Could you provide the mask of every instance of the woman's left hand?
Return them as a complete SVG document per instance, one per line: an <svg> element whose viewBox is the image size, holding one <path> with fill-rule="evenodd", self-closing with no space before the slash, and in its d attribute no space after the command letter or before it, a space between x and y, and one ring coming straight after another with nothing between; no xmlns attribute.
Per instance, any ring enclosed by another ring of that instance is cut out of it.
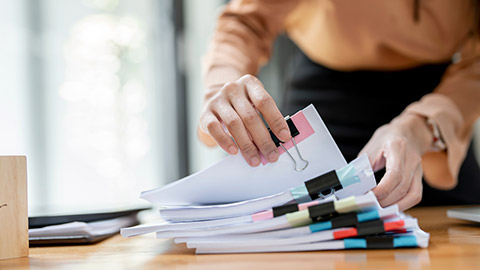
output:
<svg viewBox="0 0 480 270"><path fill-rule="evenodd" d="M428 126L424 117L413 114L402 114L396 118L390 123L378 128L370 140L360 153L366 153L370 160L373 170L377 171L385 167L386 172L378 185L373 190L379 201L382 206L386 206L394 204L398 204L400 210L405 210L419 203L422 197L422 180L423 174L421 162L421 158L424 153L429 150L432 144L433 136Z"/></svg>

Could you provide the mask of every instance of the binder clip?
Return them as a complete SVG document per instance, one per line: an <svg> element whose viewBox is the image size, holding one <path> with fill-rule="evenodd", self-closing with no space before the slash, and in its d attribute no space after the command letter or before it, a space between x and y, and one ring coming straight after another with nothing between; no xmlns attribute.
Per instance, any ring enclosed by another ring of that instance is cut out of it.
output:
<svg viewBox="0 0 480 270"><path fill-rule="evenodd" d="M324 199L329 196L334 194L334 192L339 190L343 188L341 183L335 170L333 170L319 176L309 180L304 183L308 193L309 197L313 200L320 198Z"/></svg>
<svg viewBox="0 0 480 270"><path fill-rule="evenodd" d="M285 119L289 127L291 133L292 141L297 152L298 156L300 159L305 164L302 168L297 168L297 162L290 152L286 149L283 145L284 142L280 141L273 133L270 128L268 129L271 137L277 147L280 146L288 155L292 160L294 163L294 168L296 172L303 171L309 164L309 162L303 158L301 154L297 145L294 137L300 134L298 130L290 117L291 116L286 116Z"/></svg>

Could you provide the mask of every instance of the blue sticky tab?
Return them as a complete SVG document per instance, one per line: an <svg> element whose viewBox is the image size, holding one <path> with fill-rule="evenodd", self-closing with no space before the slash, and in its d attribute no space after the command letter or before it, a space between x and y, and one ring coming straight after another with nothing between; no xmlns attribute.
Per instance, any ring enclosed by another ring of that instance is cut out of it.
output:
<svg viewBox="0 0 480 270"><path fill-rule="evenodd" d="M365 239L360 239L352 238L350 239L344 239L344 243L345 249L366 249L367 247L367 243Z"/></svg>
<svg viewBox="0 0 480 270"><path fill-rule="evenodd" d="M297 203L301 203L311 201L308 191L305 185L303 184L301 185L290 189L290 192L292 196Z"/></svg>
<svg viewBox="0 0 480 270"><path fill-rule="evenodd" d="M407 236L404 236L394 237L393 242L395 248L404 247L416 247L418 246L417 241L415 236L411 235Z"/></svg>
<svg viewBox="0 0 480 270"><path fill-rule="evenodd" d="M356 171L354 166L350 164L349 164L344 167L336 171L339 180L343 187L346 187L355 183L359 183L360 182L360 178L356 175Z"/></svg>
<svg viewBox="0 0 480 270"><path fill-rule="evenodd" d="M361 181L359 177L357 176L352 176L354 177L350 177L345 179L340 180L340 182L344 188L345 187L356 183L360 183Z"/></svg>
<svg viewBox="0 0 480 270"><path fill-rule="evenodd" d="M317 232L327 230L332 229L332 223L330 221L326 221L324 222L320 222L313 224L309 225L310 230L313 234L313 232Z"/></svg>
<svg viewBox="0 0 480 270"><path fill-rule="evenodd" d="M343 167L340 169L336 170L337 175L340 180L347 178L349 178L355 176L355 168L351 164L347 164L347 165Z"/></svg>
<svg viewBox="0 0 480 270"><path fill-rule="evenodd" d="M377 210L371 210L373 211L362 212L357 214L357 218L358 222L364 222L372 220L380 219L380 218L379 214Z"/></svg>

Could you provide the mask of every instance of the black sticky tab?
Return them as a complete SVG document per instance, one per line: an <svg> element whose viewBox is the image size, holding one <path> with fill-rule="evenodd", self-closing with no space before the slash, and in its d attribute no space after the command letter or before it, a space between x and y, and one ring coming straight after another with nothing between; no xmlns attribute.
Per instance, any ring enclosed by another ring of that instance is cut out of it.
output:
<svg viewBox="0 0 480 270"><path fill-rule="evenodd" d="M338 216L331 219L332 228L336 228L347 227L356 225L358 221L357 217L357 213L349 213L347 214L343 214Z"/></svg>
<svg viewBox="0 0 480 270"><path fill-rule="evenodd" d="M335 170L333 170L329 172L310 180L306 181L305 185L310 196L312 200L319 198L319 194L325 194L328 190L328 192L333 188L338 187L336 186L341 185Z"/></svg>
<svg viewBox="0 0 480 270"><path fill-rule="evenodd" d="M393 249L394 247L394 237L391 235L380 235L378 236L371 236L365 237L367 244L367 249Z"/></svg>
<svg viewBox="0 0 480 270"><path fill-rule="evenodd" d="M272 208L274 218L275 217L286 215L284 214L295 212L299 210L298 208L298 204L288 204L286 205L280 206Z"/></svg>
<svg viewBox="0 0 480 270"><path fill-rule="evenodd" d="M290 117L291 116L286 116L285 119L290 130L291 136L294 137L300 134L293 121ZM277 147L280 146L281 143L285 143L281 141L274 135L274 134L270 128L268 128L268 130L273 141Z"/></svg>
<svg viewBox="0 0 480 270"><path fill-rule="evenodd" d="M373 220L368 222L358 223L357 226L357 230L358 236L361 236L374 234L383 233L385 232L383 220Z"/></svg>
<svg viewBox="0 0 480 270"><path fill-rule="evenodd" d="M321 219L324 219L335 213L335 209L334 202L329 202L325 203L308 207L309 215L309 216L313 221L317 221Z"/></svg>

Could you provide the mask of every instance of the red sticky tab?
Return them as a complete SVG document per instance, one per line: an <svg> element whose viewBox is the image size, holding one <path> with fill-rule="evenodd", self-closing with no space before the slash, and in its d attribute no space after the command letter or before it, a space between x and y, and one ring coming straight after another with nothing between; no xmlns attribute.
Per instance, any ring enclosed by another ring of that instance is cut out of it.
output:
<svg viewBox="0 0 480 270"><path fill-rule="evenodd" d="M406 229L398 229L400 230L395 230L389 232L396 233L406 233L409 231Z"/></svg>
<svg viewBox="0 0 480 270"><path fill-rule="evenodd" d="M384 230L387 231L391 231L396 230L403 229L405 225L405 222L402 220L397 220L399 221L388 222L384 223Z"/></svg>
<svg viewBox="0 0 480 270"><path fill-rule="evenodd" d="M347 229L333 232L334 239L341 239L350 237L354 237L358 235L357 229L355 228L350 228L352 229Z"/></svg>
<svg viewBox="0 0 480 270"><path fill-rule="evenodd" d="M297 144L307 138L315 132L305 116L301 110L291 117L291 118L296 127L299 132L299 134L295 137L295 141ZM283 146L288 150L293 147L294 147L292 140L289 141L284 143ZM260 153L261 161L263 165L267 164L268 162L266 158ZM285 151L279 145L278 149L279 155L283 154Z"/></svg>

